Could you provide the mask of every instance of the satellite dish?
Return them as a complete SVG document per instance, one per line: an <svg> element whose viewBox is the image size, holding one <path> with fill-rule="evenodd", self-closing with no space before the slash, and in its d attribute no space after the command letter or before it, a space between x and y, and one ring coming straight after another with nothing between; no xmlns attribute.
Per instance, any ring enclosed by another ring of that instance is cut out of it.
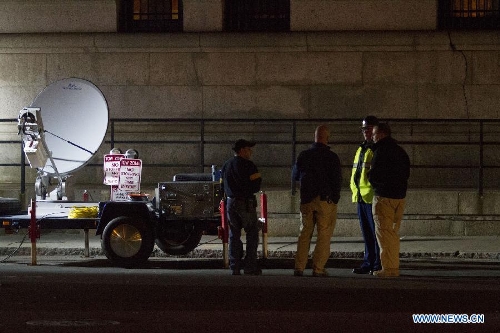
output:
<svg viewBox="0 0 500 333"><path fill-rule="evenodd" d="M46 161L43 171L50 175L64 176L84 166L93 156L99 148L103 141L107 130L109 117L107 103L103 94L94 84L89 81L77 78L68 78L52 83L40 92L31 105L32 108L39 108L42 119L46 145L52 158ZM53 160L55 168L52 164Z"/></svg>

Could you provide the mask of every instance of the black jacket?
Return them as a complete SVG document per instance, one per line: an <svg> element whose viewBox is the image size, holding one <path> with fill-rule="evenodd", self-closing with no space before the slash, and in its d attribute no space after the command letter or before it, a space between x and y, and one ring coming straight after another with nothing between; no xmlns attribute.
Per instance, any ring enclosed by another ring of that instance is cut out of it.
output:
<svg viewBox="0 0 500 333"><path fill-rule="evenodd" d="M293 179L301 183L300 187L301 201L302 204L310 202L319 195L328 198L335 203L339 202L342 179L340 160L337 154L331 151L329 146L319 143L314 143L310 148L301 152L298 157L292 173Z"/></svg>
<svg viewBox="0 0 500 333"><path fill-rule="evenodd" d="M252 198L254 193L259 192L262 180L260 176L254 179L251 178L252 175L258 174L258 170L255 164L251 161L238 156L235 156L225 162L222 168L222 174L224 190L225 194L230 197Z"/></svg>
<svg viewBox="0 0 500 333"><path fill-rule="evenodd" d="M391 137L386 137L371 146L374 154L371 164L371 168L368 174L368 178L374 189L375 195L395 199L402 199L406 197L407 185L410 174L410 161L408 156L404 149L398 145L396 141Z"/></svg>

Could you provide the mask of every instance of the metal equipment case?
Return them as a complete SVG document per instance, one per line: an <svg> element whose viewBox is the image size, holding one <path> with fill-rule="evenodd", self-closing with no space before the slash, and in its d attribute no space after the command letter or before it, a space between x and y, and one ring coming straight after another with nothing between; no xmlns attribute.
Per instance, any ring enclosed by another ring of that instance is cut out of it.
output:
<svg viewBox="0 0 500 333"><path fill-rule="evenodd" d="M175 181L173 182L166 182L158 183L158 207L162 216L167 219L206 219L220 216L219 207L221 196L221 186L220 182L214 181Z"/></svg>

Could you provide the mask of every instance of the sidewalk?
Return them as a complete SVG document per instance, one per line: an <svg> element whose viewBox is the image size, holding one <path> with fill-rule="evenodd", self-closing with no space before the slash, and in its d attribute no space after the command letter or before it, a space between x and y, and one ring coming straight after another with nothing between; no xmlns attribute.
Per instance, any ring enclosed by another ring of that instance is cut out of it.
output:
<svg viewBox="0 0 500 333"><path fill-rule="evenodd" d="M438 258L500 261L500 236L466 236L458 237L436 236L432 237L412 236L402 236L401 241L400 258ZM82 230L57 230L43 233L36 243L38 255L61 255L65 256L76 255L84 255L85 245L85 236ZM5 235L0 229L0 260L16 251L14 255L31 255L31 243L26 230L21 230L19 234ZM331 258L362 258L364 247L363 239L359 237L334 237L331 242ZM296 237L268 237L268 258L293 258L296 250ZM215 236L203 236L199 246L194 251L183 257L198 258L222 258L222 241ZM100 237L94 235L95 230L89 230L89 256L102 255ZM154 257L167 256L161 251L155 248ZM261 244L258 250L263 250ZM313 238L312 250L315 239Z"/></svg>

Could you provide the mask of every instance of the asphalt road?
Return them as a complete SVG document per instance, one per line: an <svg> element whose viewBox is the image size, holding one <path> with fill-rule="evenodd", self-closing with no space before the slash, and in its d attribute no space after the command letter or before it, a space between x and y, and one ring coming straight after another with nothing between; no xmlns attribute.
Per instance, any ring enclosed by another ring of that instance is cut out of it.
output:
<svg viewBox="0 0 500 333"><path fill-rule="evenodd" d="M291 275L290 260L267 262L262 276L231 276L228 270L222 269L219 260L151 260L145 267L134 269L112 268L107 260L99 258L54 258L29 266L29 259L15 258L8 262L0 264L0 332L95 332L348 332L498 332L500 325L500 267L498 263L434 262L404 262L400 278L382 279L366 275L353 275L347 264L331 263L328 278L296 277ZM414 324L412 314L484 314L484 323L452 324Z"/></svg>

